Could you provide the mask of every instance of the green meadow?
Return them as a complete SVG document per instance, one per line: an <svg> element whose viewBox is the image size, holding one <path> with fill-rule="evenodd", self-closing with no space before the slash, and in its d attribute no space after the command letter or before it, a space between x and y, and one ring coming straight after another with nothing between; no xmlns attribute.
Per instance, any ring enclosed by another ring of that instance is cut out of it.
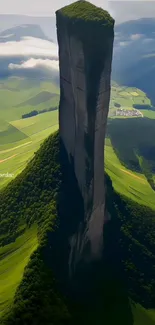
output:
<svg viewBox="0 0 155 325"><path fill-rule="evenodd" d="M106 139L105 150L105 167L106 171L112 180L113 184L114 187L117 192L122 194L141 204L146 205L152 208L153 209L155 209L155 191L153 191L147 180L145 176L141 173L134 172L129 169L125 168L121 163L114 150L111 144L111 143L110 139Z"/></svg>
<svg viewBox="0 0 155 325"><path fill-rule="evenodd" d="M8 183L22 171L38 149L43 140L58 128L58 109L31 117L23 119L21 115L29 113L35 110L39 111L41 110L58 107L59 101L59 87L54 82L41 80L41 81L32 80L24 78L10 78L0 82L0 96L1 100L0 109L0 174L3 174L0 178L0 188L4 186ZM7 173L12 174L11 177L5 177Z"/></svg>
<svg viewBox="0 0 155 325"><path fill-rule="evenodd" d="M151 101L143 91L134 87L124 87L112 82L111 94L110 107L109 116L111 117L115 117L116 111L118 107L124 110L124 109L131 110L135 109L134 105L141 105L145 107L146 104L146 106L151 108ZM154 111L147 109L143 109L139 111L144 115L142 116L150 118L155 118L155 111ZM120 117L123 118L125 117Z"/></svg>
<svg viewBox="0 0 155 325"><path fill-rule="evenodd" d="M0 317L8 309L11 303L17 288L17 287L21 281L23 275L24 269L27 264L32 253L37 247L37 231L35 226L34 226L28 230L21 236L17 238L15 242L0 248Z"/></svg>

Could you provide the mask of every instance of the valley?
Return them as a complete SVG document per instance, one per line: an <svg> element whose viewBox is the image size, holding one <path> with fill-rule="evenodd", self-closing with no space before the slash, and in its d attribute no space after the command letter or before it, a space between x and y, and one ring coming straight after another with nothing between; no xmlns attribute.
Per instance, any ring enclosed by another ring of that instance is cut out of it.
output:
<svg viewBox="0 0 155 325"><path fill-rule="evenodd" d="M105 146L105 170L112 180L115 191L129 199L141 205L155 210L155 192L150 185L145 170L141 169L140 159L142 157L149 162L149 170L153 179L155 179L155 173L154 166L152 162L154 158L154 131L153 124L155 116L155 112L151 110L147 109L142 110L143 117L138 117L132 118L121 116L116 116L116 110L118 107L124 110L133 110L135 104L142 105L151 106L150 100L147 98L146 94L136 88L119 87L116 83L112 85L112 93L107 131L107 136ZM53 82L44 80L36 81L18 77L1 80L0 90L2 99L0 125L0 174L5 175L8 173L13 177L0 177L0 188L5 191L6 185L12 181L17 175L20 175L35 156L42 142L58 129L58 109L22 119L22 115L37 111L47 110L50 108L58 107L59 99L59 87ZM5 246L0 248L0 283L2 282L0 294L1 298L0 303L0 315L4 315L12 302L13 297L23 276L25 266L27 265L32 252L36 250L38 246L38 228L32 221L32 226L22 234L22 230L26 228L22 221L22 225L18 228L19 234L14 242ZM135 321L134 325L154 325L154 310L146 310L140 305L131 304ZM150 152L145 152L145 147L151 146ZM7 274L7 281L3 280ZM146 134L145 129L150 130ZM139 137L136 136L138 130Z"/></svg>
<svg viewBox="0 0 155 325"><path fill-rule="evenodd" d="M59 102L59 87L53 82L45 80L38 81L25 78L10 78L5 81L1 79L1 87L0 91L2 95L3 101L0 109L1 113L0 124L0 174L5 175L0 178L0 188L5 186L23 170L39 148L41 144L50 134L58 129L58 110L51 111L26 118L22 118L22 114L27 114L33 111L39 111L57 106ZM145 93L138 89L134 88L120 87L114 82L112 82L111 98L109 116L109 126L107 132L110 130L110 123L111 125L110 138L106 139L105 153L106 163L106 170L113 182L114 187L118 192L127 196L142 204L155 208L155 193L151 188L145 176L139 167L137 171L133 169L130 161L133 154L131 150L127 158L127 162L125 166L123 160L121 162L122 149L128 142L132 141L129 147L134 147L135 143L140 141L143 137L143 122L141 126L138 122L140 137L135 141L134 131L138 126L131 123L127 117L124 121L124 116L115 116L117 106L125 110L132 110L134 104L152 105L151 104ZM148 128L154 132L150 119L155 119L155 111L148 110L142 110L144 117L148 118L147 123L151 125ZM128 137L128 132L132 135L130 141L126 139L122 147L117 148L117 143L121 144L120 139L124 138L122 135L128 127L129 129L125 136ZM153 132L144 143L154 138ZM116 136L115 132L119 128L123 132ZM133 163L138 165L136 156L134 156ZM11 178L4 176L11 173ZM134 121L136 125L137 118L134 118ZM17 91L20 96L15 96ZM115 127L115 123L120 125ZM117 118L118 121L113 121Z"/></svg>

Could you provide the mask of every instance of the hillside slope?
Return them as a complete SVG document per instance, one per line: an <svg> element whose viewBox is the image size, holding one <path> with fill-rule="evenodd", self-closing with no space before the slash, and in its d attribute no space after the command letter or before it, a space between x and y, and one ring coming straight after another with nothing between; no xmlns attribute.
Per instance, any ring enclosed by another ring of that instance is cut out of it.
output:
<svg viewBox="0 0 155 325"><path fill-rule="evenodd" d="M53 319L54 324L63 324L68 318L68 314L66 308L61 301L55 289L54 291L55 284L52 273L47 264L45 257L50 247L48 247L48 234L52 231L57 213L56 210L56 203L58 191L60 185L61 175L59 161L59 138L56 134L45 141L44 145L32 160L24 171L4 190L0 194L0 213L1 217L0 230L1 255L0 260L3 267L8 255L11 257L13 248L12 247L14 241L17 248L19 239L23 247L24 236L36 225L37 229L38 245L30 259L24 273L23 279L17 290L18 283L14 281L14 285L17 289L13 303L10 299L12 298L8 289L8 298L3 293L1 304L3 306L1 311L2 315L1 322L3 324L50 324L50 319ZM14 257L10 266L10 272L14 268L16 263L20 257L16 249ZM12 285L8 276L8 287ZM27 252L25 248L25 257L22 258L25 259ZM3 273L0 274L0 279L2 279ZM12 306L11 313L9 307ZM35 232L32 237L35 238Z"/></svg>
<svg viewBox="0 0 155 325"><path fill-rule="evenodd" d="M155 261L154 250L155 226L154 211L136 204L121 197L113 190L110 179L106 176L107 196L107 206L112 218L111 222L106 225L104 233L105 247L103 259L103 267L96 271L98 276L93 278L91 292L93 297L92 301L88 298L87 302L72 300L72 304L61 298L54 278L59 279L60 274L62 278L65 267L65 259L59 259L59 250L65 248L66 244L62 247L63 237L59 238L56 230L63 224L63 232L68 233L69 227L76 222L76 218L80 218L79 212L79 202L68 177L64 187L60 186L63 178L64 180L62 165L62 157L59 150L60 146L58 132L47 139L23 172L0 193L0 213L1 217L0 230L0 242L2 246L0 252L0 271L4 269L7 262L7 258L13 256L10 266L10 273L14 269L16 262L20 276L20 285L18 281L12 283L7 273L7 287L11 288L4 294L2 289L1 307L1 324L8 325L15 325L68 324L88 324L94 324L95 318L98 324L105 322L109 325L116 324L142 325L143 312L148 325L154 324L153 317L153 311L144 309L137 304L138 303L149 309L154 308L155 277L154 270ZM28 251L23 245L29 231L34 241L34 253ZM20 246L27 259L27 265L23 275L23 269L20 269L20 262L18 252ZM51 267L53 263L58 266L58 276L56 270L52 272ZM135 301L136 305L131 305L128 296ZM9 293L13 284L15 295ZM0 272L0 281L3 281L3 272ZM59 198L61 197L61 209L56 209L60 204ZM61 196L57 195L61 192Z"/></svg>
<svg viewBox="0 0 155 325"><path fill-rule="evenodd" d="M117 119L109 119L107 130L107 134L111 140L112 145L116 154L123 165L130 170L143 174L144 174L149 183L153 190L155 189L155 185L154 181L155 177L155 144L154 140L155 136L154 119L145 118L125 119L123 120L119 118Z"/></svg>

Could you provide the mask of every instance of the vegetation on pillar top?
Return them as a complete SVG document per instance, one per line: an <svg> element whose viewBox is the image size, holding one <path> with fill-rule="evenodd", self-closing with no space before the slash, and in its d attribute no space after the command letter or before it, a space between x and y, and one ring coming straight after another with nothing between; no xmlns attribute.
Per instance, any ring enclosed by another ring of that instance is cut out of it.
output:
<svg viewBox="0 0 155 325"><path fill-rule="evenodd" d="M113 27L114 23L114 19L111 17L109 13L101 8L97 7L89 2L81 0L76 2L75 2L70 5L64 7L57 11L70 20L74 20L76 22L80 21L87 22L93 22L102 25L109 26Z"/></svg>

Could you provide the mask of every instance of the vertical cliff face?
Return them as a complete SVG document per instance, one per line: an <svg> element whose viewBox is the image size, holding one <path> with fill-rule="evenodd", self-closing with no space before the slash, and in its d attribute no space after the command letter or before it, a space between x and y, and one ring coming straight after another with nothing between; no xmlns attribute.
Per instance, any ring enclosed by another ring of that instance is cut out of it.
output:
<svg viewBox="0 0 155 325"><path fill-rule="evenodd" d="M56 13L57 23L57 33L59 49L60 75L60 103L59 114L60 136L66 150L70 164L70 168L73 168L83 200L84 206L84 215L83 220L79 222L76 230L69 239L71 249L69 263L71 273L76 267L76 265L82 261L88 262L95 260L100 259L103 247L103 226L106 220L105 205L104 162L104 144L107 118L109 106L110 94L110 81L113 43L114 33L113 31L114 21L107 12L85 1L78 1L57 11Z"/></svg>

